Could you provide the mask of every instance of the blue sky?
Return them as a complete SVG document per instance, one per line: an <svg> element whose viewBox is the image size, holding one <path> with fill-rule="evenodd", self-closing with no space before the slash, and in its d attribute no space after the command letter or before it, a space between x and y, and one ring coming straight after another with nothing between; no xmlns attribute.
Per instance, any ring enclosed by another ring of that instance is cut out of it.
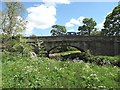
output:
<svg viewBox="0 0 120 90"><path fill-rule="evenodd" d="M55 24L63 25L66 26L67 30L70 31L78 31L77 29L79 25L82 25L82 20L85 18L93 18L97 23L98 24L97 27L100 31L101 27L102 29L103 23L107 14L111 12L114 8L114 7L118 5L118 4L117 0L116 2L72 2L69 0L42 0L42 2L22 2L24 5L26 9L26 11L24 15L24 17L29 23L27 24L26 35L30 35L34 34L35 35L46 36L50 35L51 26Z"/></svg>

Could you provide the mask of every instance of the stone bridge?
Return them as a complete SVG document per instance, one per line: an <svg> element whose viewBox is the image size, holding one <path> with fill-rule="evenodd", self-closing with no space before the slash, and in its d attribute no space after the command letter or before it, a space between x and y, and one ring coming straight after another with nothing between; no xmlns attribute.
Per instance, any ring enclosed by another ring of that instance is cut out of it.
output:
<svg viewBox="0 0 120 90"><path fill-rule="evenodd" d="M90 50L93 55L120 55L120 36L40 36L36 37L26 37L29 38L27 42L30 43L34 43L38 40L36 39L41 40L45 41L44 42L45 48L48 54L49 54L50 51L54 48L60 46L71 46L76 48L82 51Z"/></svg>

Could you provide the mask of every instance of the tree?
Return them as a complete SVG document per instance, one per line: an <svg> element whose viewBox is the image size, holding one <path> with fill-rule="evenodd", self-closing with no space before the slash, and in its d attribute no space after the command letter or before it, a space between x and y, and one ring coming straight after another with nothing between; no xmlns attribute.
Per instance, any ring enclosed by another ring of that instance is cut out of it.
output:
<svg viewBox="0 0 120 90"><path fill-rule="evenodd" d="M104 23L104 29L102 29L102 35L111 36L120 36L120 3L119 5L115 7L111 13L107 15L106 19Z"/></svg>
<svg viewBox="0 0 120 90"><path fill-rule="evenodd" d="M91 36L101 36L101 31L97 30L95 30L91 32Z"/></svg>
<svg viewBox="0 0 120 90"><path fill-rule="evenodd" d="M98 24L91 18L84 18L83 21L84 26L83 24L83 26L79 26L78 29L81 33L81 35L86 35L84 34L90 35L92 33L90 32L97 28L94 27Z"/></svg>
<svg viewBox="0 0 120 90"><path fill-rule="evenodd" d="M21 17L21 13L25 10L24 9L23 5L19 2L5 2L5 8L1 13L2 16L1 21L2 33L9 35L10 37L13 36L14 36L19 33L23 31L24 30L25 30L26 21Z"/></svg>
<svg viewBox="0 0 120 90"><path fill-rule="evenodd" d="M26 39L24 39L21 33L21 32L25 30L26 26L26 22L22 17L22 15L21 15L24 10L24 5L23 7L22 3L18 2L5 2L4 5L5 3L5 8L3 10L0 15L2 16L1 21L1 28L0 28L2 31L1 36L2 34L2 43L4 47L4 51L6 51L11 54L20 54L24 55L23 54L27 56L28 54L29 56L31 51L32 53L32 47L26 43Z"/></svg>
<svg viewBox="0 0 120 90"><path fill-rule="evenodd" d="M65 26L57 25L53 25L52 27L53 29L49 32L53 35L51 36L56 36L65 34L67 30L66 30Z"/></svg>
<svg viewBox="0 0 120 90"><path fill-rule="evenodd" d="M11 42L11 44L14 42L10 41L10 40L14 39L12 38L19 34L24 30L25 30L26 22L22 17L21 14L24 10L24 6L19 2L6 2L4 3L5 7L0 14L1 16L1 21L0 23L1 27L0 25L1 29L0 27L2 34L1 32L3 40L3 44L6 45L6 43ZM19 36L21 36L20 34Z"/></svg>
<svg viewBox="0 0 120 90"><path fill-rule="evenodd" d="M79 26L78 29L80 31L80 35L86 35L87 34L88 36L87 26L85 25L81 26Z"/></svg>
<svg viewBox="0 0 120 90"><path fill-rule="evenodd" d="M120 5L120 1L119 0L118 5Z"/></svg>

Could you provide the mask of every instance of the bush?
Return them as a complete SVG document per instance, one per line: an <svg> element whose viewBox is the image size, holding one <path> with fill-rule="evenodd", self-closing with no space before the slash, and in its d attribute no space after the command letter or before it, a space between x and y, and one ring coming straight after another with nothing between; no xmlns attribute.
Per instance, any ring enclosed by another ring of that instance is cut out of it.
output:
<svg viewBox="0 0 120 90"><path fill-rule="evenodd" d="M92 88L103 89L116 88L120 88L119 84L118 75L118 71L120 71L120 69L116 67L108 66L98 66L94 64L92 64L81 62L83 63L64 62L53 60L51 60L47 58L40 58L37 60L32 59L25 57L17 56L13 56L5 54L3 54L2 63L3 68L2 75L2 82L3 88Z"/></svg>
<svg viewBox="0 0 120 90"><path fill-rule="evenodd" d="M33 51L39 56L37 57L44 57L45 56L44 51L45 51L44 42L41 40L37 40L39 39L35 40L38 41L33 45L34 49Z"/></svg>
<svg viewBox="0 0 120 90"><path fill-rule="evenodd" d="M30 52L32 52L32 47L27 43L25 38L23 38L23 36L19 34L15 36L9 37L11 36L3 34L2 37L3 41L3 45L5 46L4 52L14 55L20 55L29 57L30 56Z"/></svg>
<svg viewBox="0 0 120 90"><path fill-rule="evenodd" d="M84 52L78 51L70 51L63 53L64 52L60 53L59 53L62 58L63 56L63 59L64 61L69 60L71 61L75 60L79 61L83 60L81 61L87 62L88 60L88 58L92 56L89 50L88 50Z"/></svg>
<svg viewBox="0 0 120 90"><path fill-rule="evenodd" d="M92 63L96 63L98 65L110 65L110 64L114 65L120 62L120 57L118 56L91 56L93 57L89 57L88 60L88 61Z"/></svg>

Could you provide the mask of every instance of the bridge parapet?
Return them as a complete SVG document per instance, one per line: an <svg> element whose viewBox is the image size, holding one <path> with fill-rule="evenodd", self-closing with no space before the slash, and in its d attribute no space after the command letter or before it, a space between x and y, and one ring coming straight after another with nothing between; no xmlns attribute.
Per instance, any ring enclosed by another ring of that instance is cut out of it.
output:
<svg viewBox="0 0 120 90"><path fill-rule="evenodd" d="M37 39L45 41L99 41L101 40L104 41L102 40L107 41L114 41L115 40L120 41L120 36L40 36L36 37L25 37L28 38L32 41Z"/></svg>
<svg viewBox="0 0 120 90"><path fill-rule="evenodd" d="M76 47L80 49L83 49L84 51L89 49L90 50L92 51L94 55L120 55L120 36L43 36L39 37L25 37L30 39L27 39L29 40L27 41L32 43L37 42L37 38L39 40L43 40L45 44L46 51L48 51L57 46L62 45L67 45L65 46L70 45Z"/></svg>

